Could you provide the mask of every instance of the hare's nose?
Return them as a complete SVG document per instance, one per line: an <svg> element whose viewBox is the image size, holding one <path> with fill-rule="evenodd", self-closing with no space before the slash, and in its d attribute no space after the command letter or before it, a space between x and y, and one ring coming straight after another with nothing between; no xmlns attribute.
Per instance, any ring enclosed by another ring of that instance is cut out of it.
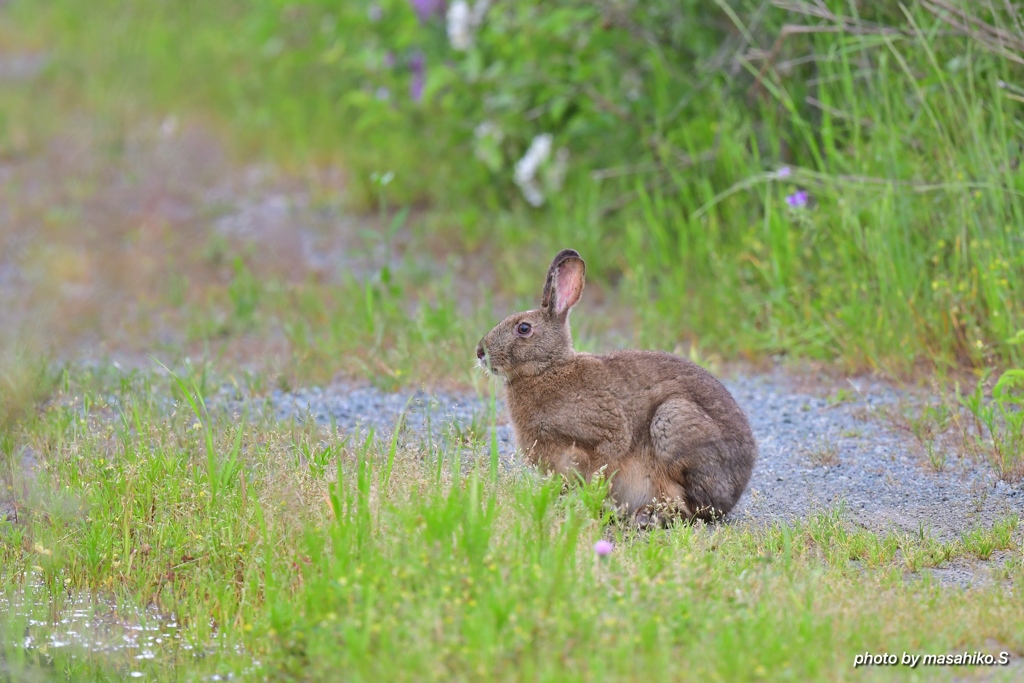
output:
<svg viewBox="0 0 1024 683"><path fill-rule="evenodd" d="M485 358L486 352L481 342L477 347L476 354L478 359L482 360Z"/></svg>

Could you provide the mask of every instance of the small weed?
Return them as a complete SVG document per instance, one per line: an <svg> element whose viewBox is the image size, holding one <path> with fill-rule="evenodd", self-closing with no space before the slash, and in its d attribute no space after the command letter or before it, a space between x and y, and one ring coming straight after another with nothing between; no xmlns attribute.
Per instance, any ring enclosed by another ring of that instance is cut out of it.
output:
<svg viewBox="0 0 1024 683"><path fill-rule="evenodd" d="M849 542L849 531L844 518L844 509L840 507L824 513L819 514L810 518L807 525L807 535L826 556L833 565L842 566L852 557Z"/></svg>
<svg viewBox="0 0 1024 683"><path fill-rule="evenodd" d="M988 560L992 553L996 548L996 544L991 534L981 530L976 529L967 533L962 536L962 541L966 550L981 560Z"/></svg>
<svg viewBox="0 0 1024 683"><path fill-rule="evenodd" d="M322 479L333 466L336 470L337 459L344 451L352 435L346 435L345 437L334 441L325 441L314 445L305 440L300 442L297 463L297 467L307 467L312 477Z"/></svg>
<svg viewBox="0 0 1024 683"><path fill-rule="evenodd" d="M489 435L489 420L487 415L482 413L474 413L468 421L452 420L446 425L447 435L454 443L472 447L485 443Z"/></svg>
<svg viewBox="0 0 1024 683"><path fill-rule="evenodd" d="M904 566L911 572L918 572L923 568L938 567L957 556L960 546L957 541L943 542L936 539L922 526L916 535L903 534L900 539L899 545Z"/></svg>
<svg viewBox="0 0 1024 683"><path fill-rule="evenodd" d="M971 393L963 394L958 383L955 394L959 402L972 416L975 429L974 433L964 438L991 464L1002 479L1014 482L1024 477L1024 369L1012 369L1004 371L992 388L990 398L985 397L985 388L988 372L983 376Z"/></svg>
<svg viewBox="0 0 1024 683"><path fill-rule="evenodd" d="M1019 525L1020 519L1018 515L1013 514L993 524L992 533L998 549L1009 549L1014 547L1013 535Z"/></svg>
<svg viewBox="0 0 1024 683"><path fill-rule="evenodd" d="M930 442L948 429L952 422L954 415L950 407L945 402L925 405L921 411L915 414L911 412L907 413L906 418L909 429L919 443L924 444Z"/></svg>
<svg viewBox="0 0 1024 683"><path fill-rule="evenodd" d="M989 495L989 486L981 481L976 481L971 484L970 490L971 506L974 513L979 514L983 511Z"/></svg>
<svg viewBox="0 0 1024 683"><path fill-rule="evenodd" d="M838 445L833 440L823 437L814 446L806 451L806 456L814 466L834 467L841 464L840 453Z"/></svg>
<svg viewBox="0 0 1024 683"><path fill-rule="evenodd" d="M924 445L925 452L930 466L936 472L943 472L947 466L948 456L946 450L932 441L928 441Z"/></svg>
<svg viewBox="0 0 1024 683"><path fill-rule="evenodd" d="M1013 536L1019 524L1019 518L1014 514L995 523L991 529L976 528L964 533L961 538L961 543L966 551L981 560L988 560L995 551L1012 549L1016 546Z"/></svg>
<svg viewBox="0 0 1024 683"><path fill-rule="evenodd" d="M827 403L830 407L833 407L852 402L856 400L856 395L854 391L845 387L839 389L833 394L826 399Z"/></svg>
<svg viewBox="0 0 1024 683"><path fill-rule="evenodd" d="M891 533L879 535L862 529L850 535L850 557L863 560L868 567L881 567L891 563L899 550L899 537Z"/></svg>
<svg viewBox="0 0 1024 683"><path fill-rule="evenodd" d="M604 467L598 472L590 477L589 481L578 479L569 487L571 498L580 502L590 518L598 521L602 527L610 522L616 511L611 506L609 497L611 482L611 478L605 476Z"/></svg>
<svg viewBox="0 0 1024 683"><path fill-rule="evenodd" d="M949 453L952 428L960 424L961 418L954 405L943 399L938 402L927 404L921 408L904 404L895 409L890 409L887 413L888 421L896 428L909 433L922 451L929 467L936 472L943 472L949 464Z"/></svg>

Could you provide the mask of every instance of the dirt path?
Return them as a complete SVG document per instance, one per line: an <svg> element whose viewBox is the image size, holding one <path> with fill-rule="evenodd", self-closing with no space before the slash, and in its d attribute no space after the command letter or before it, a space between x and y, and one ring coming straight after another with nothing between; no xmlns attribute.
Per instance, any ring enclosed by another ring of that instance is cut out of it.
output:
<svg viewBox="0 0 1024 683"><path fill-rule="evenodd" d="M15 326L30 326L68 356L144 351L156 345L180 345L188 343L189 309L205 306L231 282L235 256L241 256L257 278L287 283L312 278L329 281L359 264L354 258L362 224L340 211L340 189L332 177L297 180L263 167L232 167L218 142L206 130L167 119L141 122L125 129L110 129L93 120L84 120L47 142L0 161L0 285L0 315Z"/></svg>

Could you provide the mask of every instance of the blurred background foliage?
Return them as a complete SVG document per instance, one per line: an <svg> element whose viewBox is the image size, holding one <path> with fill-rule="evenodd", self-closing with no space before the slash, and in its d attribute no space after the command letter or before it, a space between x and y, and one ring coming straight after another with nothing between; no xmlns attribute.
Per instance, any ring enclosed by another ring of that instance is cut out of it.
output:
<svg viewBox="0 0 1024 683"><path fill-rule="evenodd" d="M891 371L1008 364L1021 359L1014 336L1024 325L1024 208L1021 173L1024 31L1019 10L1008 3L946 0L888 3L847 0L517 0L475 1L93 0L14 1L9 8L27 43L35 41L51 53L47 79L83 95L93 106L129 101L152 111L211 117L244 157L344 168L351 206L373 210L382 173L393 173L387 202L417 208L414 230L438 232L457 250L490 258L510 292L531 292L551 250L571 244L585 254L591 279L629 306L637 343L667 347L694 342L728 356L787 354Z"/></svg>

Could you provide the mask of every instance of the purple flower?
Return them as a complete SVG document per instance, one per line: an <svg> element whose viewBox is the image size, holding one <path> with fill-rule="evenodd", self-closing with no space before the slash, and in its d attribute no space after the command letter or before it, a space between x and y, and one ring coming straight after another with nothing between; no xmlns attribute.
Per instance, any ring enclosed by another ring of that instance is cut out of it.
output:
<svg viewBox="0 0 1024 683"><path fill-rule="evenodd" d="M809 195L807 191L803 190L799 190L785 197L786 204L793 208L806 208L809 202Z"/></svg>
<svg viewBox="0 0 1024 683"><path fill-rule="evenodd" d="M603 539L596 542L594 546L594 551L597 556L602 557L609 555L614 550L614 545L609 541Z"/></svg>
<svg viewBox="0 0 1024 683"><path fill-rule="evenodd" d="M436 16L444 16L445 10L446 0L409 0L417 16L421 22L425 22Z"/></svg>
<svg viewBox="0 0 1024 683"><path fill-rule="evenodd" d="M410 95L413 100L417 102L422 100L425 84L425 58L423 54L417 51L410 59L410 68L412 72L412 80L410 86Z"/></svg>
<svg viewBox="0 0 1024 683"><path fill-rule="evenodd" d="M790 167L786 166L782 166L777 170L775 175L777 179L784 179L788 178L792 175L792 171Z"/></svg>

